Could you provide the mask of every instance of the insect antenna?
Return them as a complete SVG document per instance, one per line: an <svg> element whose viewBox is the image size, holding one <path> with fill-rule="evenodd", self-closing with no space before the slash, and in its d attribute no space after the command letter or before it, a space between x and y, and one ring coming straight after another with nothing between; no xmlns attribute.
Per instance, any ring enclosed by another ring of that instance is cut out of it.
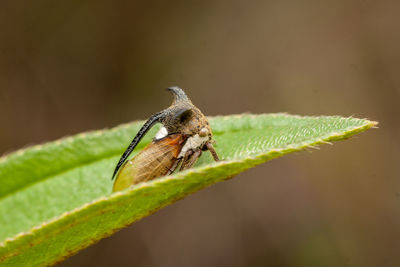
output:
<svg viewBox="0 0 400 267"><path fill-rule="evenodd" d="M160 122L161 119L165 116L165 112L161 111L151 116L141 128L132 141L121 157L116 167L112 176L112 181L115 177L115 176L120 168L124 163L134 149L143 137L151 128L155 123Z"/></svg>

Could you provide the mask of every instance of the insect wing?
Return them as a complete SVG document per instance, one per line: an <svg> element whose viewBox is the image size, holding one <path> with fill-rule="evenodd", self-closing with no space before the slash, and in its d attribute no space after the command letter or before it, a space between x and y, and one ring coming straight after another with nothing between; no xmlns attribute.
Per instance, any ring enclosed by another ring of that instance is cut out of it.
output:
<svg viewBox="0 0 400 267"><path fill-rule="evenodd" d="M113 191L117 191L122 190L132 185L140 182L152 180L152 179L166 175L172 172L174 167L176 167L179 154L186 139L183 134L171 134L159 140L154 140L149 144L133 158L125 163L119 173L116 179L113 187Z"/></svg>

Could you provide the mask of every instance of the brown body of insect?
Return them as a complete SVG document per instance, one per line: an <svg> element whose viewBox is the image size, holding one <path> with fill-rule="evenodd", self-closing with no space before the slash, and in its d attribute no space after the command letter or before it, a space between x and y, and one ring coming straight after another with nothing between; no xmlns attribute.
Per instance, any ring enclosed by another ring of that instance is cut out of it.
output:
<svg viewBox="0 0 400 267"><path fill-rule="evenodd" d="M118 173L117 177L114 183L113 191L119 191L139 182L148 181L163 176L168 175L175 171L181 163L180 170L184 170L192 167L201 155L202 151L209 150L215 161L219 160L218 156L212 144L212 131L206 118L197 107L195 107L183 91L183 90L177 87L171 87L167 89L174 94L175 98L173 104L168 108L154 115L144 124L122 156L117 165L114 172L113 177ZM132 159L126 162L126 159L149 129L157 122L161 122L163 126L151 143L147 146ZM122 170L118 171L122 166Z"/></svg>

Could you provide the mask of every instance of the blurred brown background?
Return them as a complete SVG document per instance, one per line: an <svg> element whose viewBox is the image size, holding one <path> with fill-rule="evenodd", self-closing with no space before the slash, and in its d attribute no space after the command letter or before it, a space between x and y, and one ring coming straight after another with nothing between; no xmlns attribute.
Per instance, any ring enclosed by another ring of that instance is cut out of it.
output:
<svg viewBox="0 0 400 267"><path fill-rule="evenodd" d="M133 120L145 118L169 105L172 97L163 90L168 86L177 85L185 88L192 99L207 115L242 113L286 112L304 115L350 115L380 121L379 128L332 146L323 146L320 151L302 152L278 159L246 172L233 179L202 191L172 205L81 252L59 265L66 266L400 266L400 177L398 159L399 148L400 52L400 1L393 1L183 1L0 1L0 153L6 153L27 145L44 142L88 130L109 127Z"/></svg>

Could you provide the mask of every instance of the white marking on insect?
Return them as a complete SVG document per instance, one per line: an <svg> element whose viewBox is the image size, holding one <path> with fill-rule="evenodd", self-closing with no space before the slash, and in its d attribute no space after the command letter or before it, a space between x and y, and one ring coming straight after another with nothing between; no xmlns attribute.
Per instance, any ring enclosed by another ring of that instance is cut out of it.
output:
<svg viewBox="0 0 400 267"><path fill-rule="evenodd" d="M167 136L168 134L168 132L166 128L165 127L161 127L160 129L155 136L155 139L158 140L163 138Z"/></svg>

